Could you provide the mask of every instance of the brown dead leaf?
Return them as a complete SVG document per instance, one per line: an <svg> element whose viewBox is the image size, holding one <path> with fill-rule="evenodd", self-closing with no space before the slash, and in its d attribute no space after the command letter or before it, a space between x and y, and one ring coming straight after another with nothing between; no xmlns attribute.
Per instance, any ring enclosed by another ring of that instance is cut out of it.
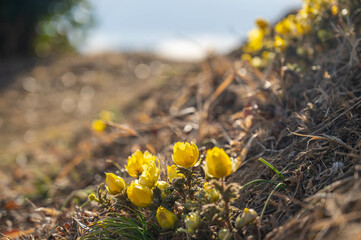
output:
<svg viewBox="0 0 361 240"><path fill-rule="evenodd" d="M4 232L3 235L5 235L5 237L2 237L1 240L8 240L9 238L12 239L19 238L23 235L27 235L33 233L35 229L33 228L29 228L29 229L22 231L16 229L12 229L14 230Z"/></svg>
<svg viewBox="0 0 361 240"><path fill-rule="evenodd" d="M61 212L53 208L47 208L41 207L34 210L36 212L41 212L46 215L48 216L52 216L59 215Z"/></svg>

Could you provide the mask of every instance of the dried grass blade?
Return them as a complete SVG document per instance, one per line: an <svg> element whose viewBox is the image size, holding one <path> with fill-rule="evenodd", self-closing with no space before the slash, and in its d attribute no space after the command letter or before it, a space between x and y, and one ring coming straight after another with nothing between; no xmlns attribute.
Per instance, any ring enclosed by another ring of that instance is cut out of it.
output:
<svg viewBox="0 0 361 240"><path fill-rule="evenodd" d="M115 122L106 121L105 123L108 125L121 130L125 132L131 136L138 136L138 132L135 130L131 128L130 127L123 124L113 123Z"/></svg>

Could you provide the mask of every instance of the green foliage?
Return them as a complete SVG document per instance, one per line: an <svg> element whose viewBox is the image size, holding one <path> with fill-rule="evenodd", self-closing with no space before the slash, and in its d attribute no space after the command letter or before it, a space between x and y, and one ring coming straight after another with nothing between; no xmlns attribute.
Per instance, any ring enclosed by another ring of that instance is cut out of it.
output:
<svg viewBox="0 0 361 240"><path fill-rule="evenodd" d="M92 16L90 12L91 6L88 0L70 0L64 1L49 1L48 11L39 17L36 28L37 37L35 43L35 53L40 57L49 55L51 53L62 51L69 51L73 50L80 45L81 41L85 38L87 30L92 26L93 22Z"/></svg>
<svg viewBox="0 0 361 240"><path fill-rule="evenodd" d="M113 216L110 216L95 223L89 230L81 239L85 239L89 240L94 239L119 239L150 240L157 239L156 233L160 231L155 225L149 223L142 213L137 211L133 211L135 215L131 216L127 216L118 214L113 214ZM153 232L151 228L154 228Z"/></svg>
<svg viewBox="0 0 361 240"><path fill-rule="evenodd" d="M92 25L93 21L90 12L91 7L88 0L34 0L30 1L26 0L5 0L0 3L0 36L0 54L5 55L14 55L35 54L41 57L47 56L51 53L72 50L85 35L87 29Z"/></svg>
<svg viewBox="0 0 361 240"><path fill-rule="evenodd" d="M260 158L259 161L260 161L270 168L271 169L283 180L285 180L285 177L271 164L262 158Z"/></svg>

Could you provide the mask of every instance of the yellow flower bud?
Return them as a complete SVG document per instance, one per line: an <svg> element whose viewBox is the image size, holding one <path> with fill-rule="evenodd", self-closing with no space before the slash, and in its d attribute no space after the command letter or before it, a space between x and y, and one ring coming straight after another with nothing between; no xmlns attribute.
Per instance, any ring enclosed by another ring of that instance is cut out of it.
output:
<svg viewBox="0 0 361 240"><path fill-rule="evenodd" d="M263 51L265 52L262 52L262 58L265 59L270 60L268 59L273 59L275 55L275 53L267 51Z"/></svg>
<svg viewBox="0 0 361 240"><path fill-rule="evenodd" d="M236 163L230 159L228 155L226 154L224 150L217 147L215 147L212 149L207 150L206 161L206 163L203 168L207 176L219 179L227 176L234 172L236 169Z"/></svg>
<svg viewBox="0 0 361 240"><path fill-rule="evenodd" d="M263 64L264 66L263 61L260 57L256 56L257 57L253 57L251 62L252 66L253 66L257 68L259 68L263 66Z"/></svg>
<svg viewBox="0 0 361 240"><path fill-rule="evenodd" d="M137 179L136 181L133 181L127 189L127 194L130 201L135 205L142 208L146 207L152 203L153 201L153 194L152 190L138 183Z"/></svg>
<svg viewBox="0 0 361 240"><path fill-rule="evenodd" d="M159 179L160 171L160 164L158 159L158 168L155 163L156 162L151 161L147 167L142 173L139 179L139 184L140 184L149 188L152 188L158 180Z"/></svg>
<svg viewBox="0 0 361 240"><path fill-rule="evenodd" d="M157 210L156 217L159 224L162 228L164 230L168 230L173 228L177 220L177 216L172 212L160 206Z"/></svg>
<svg viewBox="0 0 361 240"><path fill-rule="evenodd" d="M105 125L104 121L97 119L92 121L92 126L93 130L98 131L96 132L101 132L105 130L106 126L106 123Z"/></svg>
<svg viewBox="0 0 361 240"><path fill-rule="evenodd" d="M200 219L198 214L194 213L190 213L190 214L186 216L185 221L185 225L189 233L193 233L198 227L200 223Z"/></svg>
<svg viewBox="0 0 361 240"><path fill-rule="evenodd" d="M172 158L174 162L176 165L181 167L188 168L192 167L197 163L199 156L199 151L196 145L192 142L191 144L187 142L178 142L174 145L173 149L173 153Z"/></svg>
<svg viewBox="0 0 361 240"><path fill-rule="evenodd" d="M241 215L237 217L236 222L236 226L237 228L241 228L252 223L256 220L257 216L257 212L253 209L251 209L245 208L242 214Z"/></svg>
<svg viewBox="0 0 361 240"><path fill-rule="evenodd" d="M242 60L250 62L252 61L252 56L249 54L244 53L244 54L241 55L241 60Z"/></svg>
<svg viewBox="0 0 361 240"><path fill-rule="evenodd" d="M338 6L337 5L333 5L331 8L331 11L332 15L337 15L339 11Z"/></svg>
<svg viewBox="0 0 361 240"><path fill-rule="evenodd" d="M124 192L126 188L126 184L124 180L120 177L112 173L106 173L106 188L109 193L109 194L114 195L121 193L125 193Z"/></svg>
<svg viewBox="0 0 361 240"><path fill-rule="evenodd" d="M287 46L287 42L281 37L277 35L275 37L274 43L274 47L279 48L281 51L285 50Z"/></svg>
<svg viewBox="0 0 361 240"><path fill-rule="evenodd" d="M163 181L157 181L155 185L157 187L161 190L164 191L169 185L167 182Z"/></svg>
<svg viewBox="0 0 361 240"><path fill-rule="evenodd" d="M127 166L126 164L125 167L129 175L133 177L137 177L141 174L151 161L155 162L157 159L157 158L147 151L144 152L144 154L139 150L136 151L136 152L132 154L133 155L128 158Z"/></svg>
<svg viewBox="0 0 361 240"><path fill-rule="evenodd" d="M94 193L91 193L91 195L90 193L88 197L89 201L94 201L98 202L99 200Z"/></svg>
<svg viewBox="0 0 361 240"><path fill-rule="evenodd" d="M230 240L232 238L232 234L230 230L226 228L223 228L219 230L218 235L218 239L221 240Z"/></svg>
<svg viewBox="0 0 361 240"><path fill-rule="evenodd" d="M176 178L185 178L185 175L178 172L178 168L177 166L173 164L174 165L168 166L167 165L168 178L170 183L172 183L173 179Z"/></svg>
<svg viewBox="0 0 361 240"><path fill-rule="evenodd" d="M220 198L220 194L218 190L214 188L212 188L212 187L209 183L205 182L204 185L204 189L206 193L206 198L210 201L214 203L218 201Z"/></svg>
<svg viewBox="0 0 361 240"><path fill-rule="evenodd" d="M259 28L264 30L268 28L269 27L269 23L264 19L260 18L258 19L256 19L256 24Z"/></svg>

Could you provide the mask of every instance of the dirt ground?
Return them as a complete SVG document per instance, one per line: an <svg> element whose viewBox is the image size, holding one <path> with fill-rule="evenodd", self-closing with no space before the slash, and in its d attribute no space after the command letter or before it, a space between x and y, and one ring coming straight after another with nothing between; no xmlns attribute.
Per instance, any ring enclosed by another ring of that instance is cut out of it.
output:
<svg viewBox="0 0 361 240"><path fill-rule="evenodd" d="M151 99L151 94L163 87L172 79L171 88L175 89L182 84L181 76L195 68L194 64L173 62L152 56L132 54L105 54L95 56L72 55L48 60L15 59L1 63L0 122L1 135L0 142L0 193L1 214L0 219L0 232L17 234L17 232L32 229L40 222L32 216L38 217L33 208L50 206L54 209L61 209L67 197L74 191L102 181L104 171L111 165L106 163L108 155L99 153L100 157L96 159L91 157L91 152L104 142L110 143L105 134L98 134L91 129L91 120L99 118L99 113L106 109L114 114L114 121L137 123L151 117L146 114L152 114L158 103ZM117 156L118 152L112 153L115 158L125 158L124 153ZM81 196L80 201L86 200L87 193ZM100 151L108 151L106 147L99 147Z"/></svg>

